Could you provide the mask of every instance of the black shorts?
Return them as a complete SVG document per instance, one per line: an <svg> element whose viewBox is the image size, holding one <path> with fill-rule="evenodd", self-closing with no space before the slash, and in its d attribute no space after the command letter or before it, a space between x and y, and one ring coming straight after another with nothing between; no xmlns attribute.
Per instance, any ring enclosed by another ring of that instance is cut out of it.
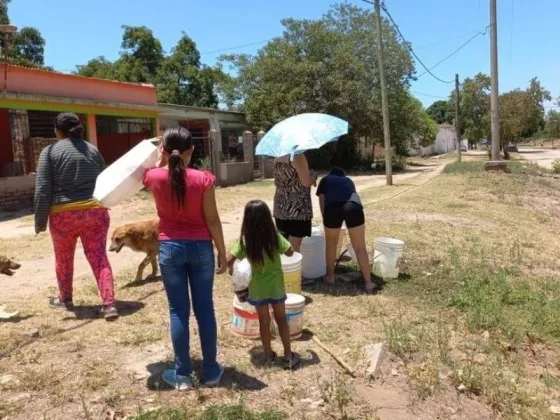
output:
<svg viewBox="0 0 560 420"><path fill-rule="evenodd" d="M365 223L365 216L362 206L352 201L347 201L345 202L335 202L327 204L324 210L323 223L325 227L335 229L341 227L343 222L345 222L347 228L352 228L360 226Z"/></svg>
<svg viewBox="0 0 560 420"><path fill-rule="evenodd" d="M290 236L300 238L311 236L311 232L312 226L311 220L284 220L276 218L275 219L276 226L280 234L282 234L287 240Z"/></svg>

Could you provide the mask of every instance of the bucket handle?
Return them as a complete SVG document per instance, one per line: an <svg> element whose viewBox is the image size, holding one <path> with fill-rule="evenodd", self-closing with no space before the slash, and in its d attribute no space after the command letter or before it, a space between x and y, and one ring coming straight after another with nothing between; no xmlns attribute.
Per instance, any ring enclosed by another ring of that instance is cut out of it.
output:
<svg viewBox="0 0 560 420"><path fill-rule="evenodd" d="M335 266L335 270L337 269L339 265L342 260L342 258L347 252L348 254L348 249L345 249L341 254L336 262ZM376 256L374 256L370 262L372 262L376 259L383 255L388 251L386 249L385 251L381 252ZM374 250L375 252L375 249Z"/></svg>

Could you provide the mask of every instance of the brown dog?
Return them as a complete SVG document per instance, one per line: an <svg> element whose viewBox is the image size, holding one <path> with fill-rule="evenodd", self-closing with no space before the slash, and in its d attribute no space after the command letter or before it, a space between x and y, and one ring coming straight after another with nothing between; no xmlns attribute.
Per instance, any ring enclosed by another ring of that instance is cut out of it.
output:
<svg viewBox="0 0 560 420"><path fill-rule="evenodd" d="M14 262L9 259L8 257L4 256L0 256L0 273L6 275L11 276L15 273L11 270L15 270L20 269L21 265Z"/></svg>
<svg viewBox="0 0 560 420"><path fill-rule="evenodd" d="M148 220L124 225L115 229L112 235L109 251L118 253L125 246L137 252L142 252L146 253L146 257L139 265L135 281L138 282L142 280L143 271L147 265L151 263L152 267L152 272L151 277L157 276L157 256L159 248L158 235L158 220Z"/></svg>

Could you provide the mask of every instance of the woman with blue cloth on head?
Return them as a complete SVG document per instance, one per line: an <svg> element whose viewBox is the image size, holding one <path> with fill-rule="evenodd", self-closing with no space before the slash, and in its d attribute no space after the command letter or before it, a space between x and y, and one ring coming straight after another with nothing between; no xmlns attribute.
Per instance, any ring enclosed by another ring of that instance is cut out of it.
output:
<svg viewBox="0 0 560 420"><path fill-rule="evenodd" d="M352 246L354 250L364 279L366 292L373 292L377 287L372 281L368 253L365 242L365 217L362 203L357 193L353 181L347 177L342 169L336 167L331 170L329 174L321 179L317 189L323 221L326 241L326 252L327 274L324 280L330 284L334 284L334 270L337 257L336 252L341 227L344 221L348 230Z"/></svg>

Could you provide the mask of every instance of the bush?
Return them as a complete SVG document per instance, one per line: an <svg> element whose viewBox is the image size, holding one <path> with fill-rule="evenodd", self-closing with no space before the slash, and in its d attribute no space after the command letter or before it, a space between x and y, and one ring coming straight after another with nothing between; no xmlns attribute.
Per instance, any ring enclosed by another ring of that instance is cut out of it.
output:
<svg viewBox="0 0 560 420"><path fill-rule="evenodd" d="M553 173L557 173L556 174L560 173L560 159L557 159L552 162L552 169Z"/></svg>

